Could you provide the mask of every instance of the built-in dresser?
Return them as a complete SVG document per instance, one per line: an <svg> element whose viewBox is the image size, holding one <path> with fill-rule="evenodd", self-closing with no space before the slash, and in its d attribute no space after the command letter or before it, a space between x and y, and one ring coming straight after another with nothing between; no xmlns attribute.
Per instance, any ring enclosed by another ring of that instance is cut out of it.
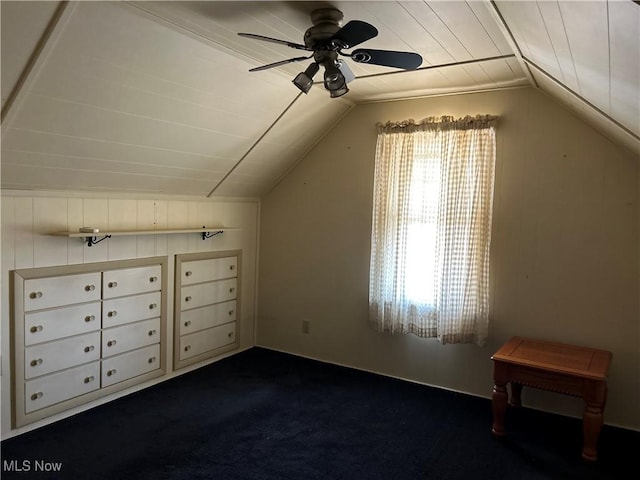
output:
<svg viewBox="0 0 640 480"><path fill-rule="evenodd" d="M178 369L213 357L225 352L238 348L238 327L240 296L241 250L211 252L176 255L174 313L174 368Z"/></svg>
<svg viewBox="0 0 640 480"><path fill-rule="evenodd" d="M150 258L68 266L15 270L12 274L13 300L12 310L13 364L13 427L19 427L159 376L165 374L167 257Z"/></svg>

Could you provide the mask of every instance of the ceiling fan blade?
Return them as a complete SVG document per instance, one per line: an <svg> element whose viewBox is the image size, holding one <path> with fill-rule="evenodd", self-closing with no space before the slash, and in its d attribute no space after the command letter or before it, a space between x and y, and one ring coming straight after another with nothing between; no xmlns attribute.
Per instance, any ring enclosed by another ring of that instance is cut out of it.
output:
<svg viewBox="0 0 640 480"><path fill-rule="evenodd" d="M314 49L309 48L304 45L296 43L278 39L273 38L249 33L238 33L239 36L255 39L288 46L294 48L304 50L311 51Z"/></svg>
<svg viewBox="0 0 640 480"><path fill-rule="evenodd" d="M339 65L338 67L341 72L345 78L345 83L349 83L355 79L356 78L355 76L348 65L344 60L340 59L339 61L338 59Z"/></svg>
<svg viewBox="0 0 640 480"><path fill-rule="evenodd" d="M257 67L250 69L249 72L251 72L260 71L279 66L294 62L306 60L312 57L310 56L308 57L297 57L288 59Z"/></svg>
<svg viewBox="0 0 640 480"><path fill-rule="evenodd" d="M419 67L422 63L422 58L419 54L408 52L402 52L386 50L363 49L359 49L352 52L350 56L354 62L365 63L400 68L409 70Z"/></svg>
<svg viewBox="0 0 640 480"><path fill-rule="evenodd" d="M341 48L347 49L355 46L378 35L378 30L373 26L365 22L357 20L352 20L346 24L332 36L330 41L336 44Z"/></svg>

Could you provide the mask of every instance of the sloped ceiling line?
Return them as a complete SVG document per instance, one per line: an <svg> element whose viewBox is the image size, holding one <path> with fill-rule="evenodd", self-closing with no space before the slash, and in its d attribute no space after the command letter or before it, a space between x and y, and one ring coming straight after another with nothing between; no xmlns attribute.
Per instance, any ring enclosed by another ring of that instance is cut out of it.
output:
<svg viewBox="0 0 640 480"><path fill-rule="evenodd" d="M506 54L508 55L503 55L470 60L453 62L444 64L432 65L421 67L411 70L412 72L417 71L422 71L457 66L482 63L497 60L503 60L511 58L517 58L516 54ZM406 72L402 70L397 71L385 72L366 75L362 75L355 77L359 79L376 78L386 76L405 74ZM323 84L319 80L318 84Z"/></svg>
<svg viewBox="0 0 640 480"><path fill-rule="evenodd" d="M55 43L55 38L60 34L71 15L74 6L68 7L69 1L61 1L59 5L28 60L16 83L1 110L0 119L3 128L3 132L6 131L11 119L8 115L10 111L14 114L20 102L22 92L26 91L25 86L32 82L37 75L39 68L43 64L48 52ZM12 107L16 104L16 108Z"/></svg>
<svg viewBox="0 0 640 480"><path fill-rule="evenodd" d="M522 52L514 36L494 0L489 0L490 5L488 9L493 17L518 61L522 69L530 83L534 88L540 88L530 70L528 65L523 58Z"/></svg>
<svg viewBox="0 0 640 480"><path fill-rule="evenodd" d="M302 92L299 92L292 102L284 109L272 123L260 136L232 167L219 181L212 190L208 193L207 197L211 197L218 188L233 172L241 163L260 143L263 139L278 123L297 101L301 98Z"/></svg>
<svg viewBox="0 0 640 480"><path fill-rule="evenodd" d="M596 111L618 127L637 140L640 141L640 136L639 136L621 123L582 96L554 77L528 58L523 56L523 61L529 66L533 68L550 80L559 87L566 91Z"/></svg>

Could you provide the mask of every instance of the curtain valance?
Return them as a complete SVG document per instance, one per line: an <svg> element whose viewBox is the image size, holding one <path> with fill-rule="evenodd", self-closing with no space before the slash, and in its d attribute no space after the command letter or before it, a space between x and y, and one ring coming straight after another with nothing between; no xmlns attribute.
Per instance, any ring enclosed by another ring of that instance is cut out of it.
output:
<svg viewBox="0 0 640 480"><path fill-rule="evenodd" d="M456 130L479 129L495 127L497 123L498 117L489 115L478 115L474 116L468 116L457 119L452 116L432 117L428 117L417 123L412 119L397 122L377 123L378 134L405 133L410 133L422 131L449 130Z"/></svg>

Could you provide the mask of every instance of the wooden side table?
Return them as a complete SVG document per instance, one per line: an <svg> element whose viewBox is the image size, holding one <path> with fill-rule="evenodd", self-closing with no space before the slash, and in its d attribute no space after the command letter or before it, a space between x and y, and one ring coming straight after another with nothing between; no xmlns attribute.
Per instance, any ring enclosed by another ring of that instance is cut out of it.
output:
<svg viewBox="0 0 640 480"><path fill-rule="evenodd" d="M583 398L586 404L583 416L583 444L582 457L589 461L597 461L597 442L603 421L603 411L606 403L607 389L606 378L612 355L609 351L518 337L513 337L500 348L491 358L494 363L494 385L492 397L493 417L492 433L497 436L505 436L504 423L507 403L512 406L521 406L521 397L522 386L528 386ZM511 399L508 400L507 383L511 383Z"/></svg>

